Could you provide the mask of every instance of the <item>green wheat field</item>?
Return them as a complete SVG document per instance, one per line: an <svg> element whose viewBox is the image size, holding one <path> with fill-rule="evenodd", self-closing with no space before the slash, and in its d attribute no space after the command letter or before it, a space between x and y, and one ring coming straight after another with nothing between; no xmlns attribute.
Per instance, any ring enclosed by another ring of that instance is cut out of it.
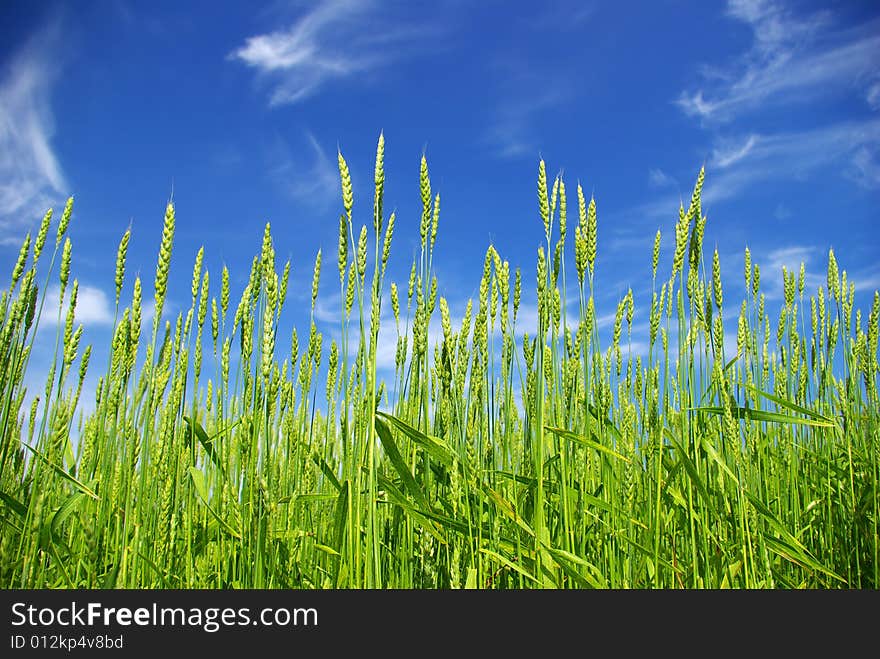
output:
<svg viewBox="0 0 880 659"><path fill-rule="evenodd" d="M408 282L386 278L396 216L383 210L384 138L379 137L371 215L356 217L349 166L339 154L341 201L336 259L316 252L309 327L292 328L279 322L288 291L290 264L277 263L269 224L243 291L231 290L229 271L207 272L200 250L193 268L190 309L163 320L176 219L172 202L166 207L154 281L126 278L125 265L130 232L122 234L116 261L116 315L105 363L96 363L73 320L79 284L70 270L72 198L59 217L48 211L35 237L27 236L0 301L0 574L3 588L289 588L510 589L537 588L751 588L876 589L880 583L880 401L878 397L880 298L875 290L870 310L855 309L855 289L829 250L826 285L805 291L805 271L768 273L785 284L778 317L765 306L759 264L744 250L745 299L725 299L718 252L704 253L703 170L668 239L658 231L652 252L653 298L638 328L632 290L619 300L611 331L599 331L593 285L597 246L596 203L538 166L534 232L537 262L519 267L488 246L477 295L455 325L434 273L433 253L441 211L423 157L420 171L421 218L398 219L397 231L421 235ZM57 322L55 358L42 390L28 390L24 383L39 323ZM341 296L338 342L323 338L314 321L320 276L334 278ZM394 374L377 371L382 304L391 306L397 341ZM80 400L87 369L100 371L94 402ZM61 284L60 307L43 307L48 287ZM537 305L537 323L525 327L520 305ZM647 340L647 355L632 351L633 332ZM724 319L738 319L736 337L724 338ZM523 299L523 280L534 283L535 299ZM671 263L671 271L659 271L661 247ZM152 321L142 320L153 297Z"/></svg>

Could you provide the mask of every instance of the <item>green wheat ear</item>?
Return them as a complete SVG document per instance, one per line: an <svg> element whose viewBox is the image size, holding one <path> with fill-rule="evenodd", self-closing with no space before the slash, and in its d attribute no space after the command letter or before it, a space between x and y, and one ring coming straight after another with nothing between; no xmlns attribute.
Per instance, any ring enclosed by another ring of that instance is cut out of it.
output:
<svg viewBox="0 0 880 659"><path fill-rule="evenodd" d="M322 253L321 249L319 249L316 256L313 273L311 293L311 307L314 312L316 301L318 294Z"/></svg>
<svg viewBox="0 0 880 659"><path fill-rule="evenodd" d="M377 239L381 231L381 227L383 210L384 184L385 177L384 170L384 152L385 146L384 133L380 133L377 146L374 173L374 183L375 187L374 200L374 229Z"/></svg>
<svg viewBox="0 0 880 659"><path fill-rule="evenodd" d="M74 198L70 196L67 201L60 220L56 236L56 248L61 245L61 240L67 231L71 219L72 209Z"/></svg>
<svg viewBox="0 0 880 659"><path fill-rule="evenodd" d="M420 163L420 194L423 207L420 226L420 232L421 244L423 248L426 246L429 227L431 219L431 200L432 194L427 162L425 155L422 155Z"/></svg>
<svg viewBox="0 0 880 659"><path fill-rule="evenodd" d="M10 289L14 288L23 274L30 248L31 240L31 235L29 231L22 245L12 273L12 283Z"/></svg>
<svg viewBox="0 0 880 659"><path fill-rule="evenodd" d="M38 261L46 242L53 212L51 208L45 213L34 244L34 249L33 258L35 264Z"/></svg>
<svg viewBox="0 0 880 659"><path fill-rule="evenodd" d="M117 255L115 277L115 299L116 305L118 305L124 280L125 266L127 251L131 234L131 230L129 227L123 235L118 248Z"/></svg>
<svg viewBox="0 0 880 659"><path fill-rule="evenodd" d="M746 290L748 291L751 287L751 278L752 274L751 263L751 253L748 247L746 247L744 253L744 274Z"/></svg>
<svg viewBox="0 0 880 659"><path fill-rule="evenodd" d="M827 275L827 289L834 300L840 300L840 286L838 269L838 265L832 247L832 249L829 249Z"/></svg>
<svg viewBox="0 0 880 659"><path fill-rule="evenodd" d="M195 306L196 301L199 289L199 285L201 278L204 254L204 247L202 246L198 251L194 263L191 287L191 297L192 299L191 306Z"/></svg>
<svg viewBox="0 0 880 659"><path fill-rule="evenodd" d="M161 240L154 284L155 297L154 320L154 335L159 323L163 309L167 292L167 285L172 253L173 239L175 227L175 210L172 202L168 202L165 213Z"/></svg>
<svg viewBox="0 0 880 659"><path fill-rule="evenodd" d="M353 195L351 178L349 168L341 152L342 151L338 151L337 156L339 172L340 172L341 188L343 200L343 204L348 221L351 221L351 216L353 204Z"/></svg>
<svg viewBox="0 0 880 659"><path fill-rule="evenodd" d="M432 251L435 243L438 227L440 211L440 195L438 192L434 198L433 212L431 230L430 245Z"/></svg>
<svg viewBox="0 0 880 659"><path fill-rule="evenodd" d="M130 361L133 365L140 336L142 317L142 286L140 277L137 276L134 283L133 295L131 309L131 319L129 327L130 331L130 342L132 350Z"/></svg>
<svg viewBox="0 0 880 659"><path fill-rule="evenodd" d="M367 237L368 237L366 225L362 225L358 240L357 255L357 272L360 282L361 289L363 287L366 270L367 250Z"/></svg>
<svg viewBox="0 0 880 659"><path fill-rule="evenodd" d="M413 293L416 279L416 263L414 259L411 266L408 284L407 303L408 309L410 305L413 297Z"/></svg>
<svg viewBox="0 0 880 659"><path fill-rule="evenodd" d="M279 286L279 308L284 305L287 295L291 265L290 258L285 262Z"/></svg>
<svg viewBox="0 0 880 659"><path fill-rule="evenodd" d="M397 284L393 281L390 286L390 291L392 310L395 321L398 325L400 321L399 314L400 309L399 306L399 297Z"/></svg>
<svg viewBox="0 0 880 659"><path fill-rule="evenodd" d="M567 225L567 203L565 185L563 180L559 177L559 233L560 231L559 244L564 247L566 237Z"/></svg>
<svg viewBox="0 0 880 659"><path fill-rule="evenodd" d="M594 265L597 254L597 211L595 198L591 197L587 211L586 239L585 248L587 263L589 267L590 277L592 278L594 271Z"/></svg>
<svg viewBox="0 0 880 659"><path fill-rule="evenodd" d="M713 291L715 303L720 314L723 305L722 284L719 255L716 247L713 254L712 275L713 273Z"/></svg>
<svg viewBox="0 0 880 659"><path fill-rule="evenodd" d="M228 310L230 292L229 273L225 263L221 273L221 308L224 318L226 317Z"/></svg>
<svg viewBox="0 0 880 659"><path fill-rule="evenodd" d="M78 280L74 279L71 289L71 293L65 323L63 335L63 341L64 351L63 362L66 366L73 362L75 349L73 343L73 328L75 317L75 310L77 305L78 291Z"/></svg>
<svg viewBox="0 0 880 659"><path fill-rule="evenodd" d="M515 271L514 284L513 314L514 322L516 322L521 300L522 280L521 270L518 266Z"/></svg>
<svg viewBox="0 0 880 659"><path fill-rule="evenodd" d="M197 316L197 325L200 329L204 324L206 318L209 292L209 272L206 270L203 275L200 289L198 313Z"/></svg>
<svg viewBox="0 0 880 659"><path fill-rule="evenodd" d="M544 225L546 238L549 243L550 237L550 214L547 183L545 162L542 158L539 162L538 173L538 186L537 190L539 205L539 212Z"/></svg>
<svg viewBox="0 0 880 659"><path fill-rule="evenodd" d="M339 234L337 258L338 271L340 280L340 286L344 285L345 279L345 273L347 265L348 233L348 220L345 214L341 214L339 221Z"/></svg>
<svg viewBox="0 0 880 659"><path fill-rule="evenodd" d="M382 251L382 260L381 275L384 277L385 272L390 253L391 244L396 217L396 213L392 212L389 218L384 237Z"/></svg>
<svg viewBox="0 0 880 659"><path fill-rule="evenodd" d="M661 233L660 229L658 229L655 237L652 256L652 278L656 280L656 274L659 261L661 242Z"/></svg>
<svg viewBox="0 0 880 659"><path fill-rule="evenodd" d="M59 278L61 285L61 290L60 297L63 299L67 284L69 280L71 259L72 245L69 237L66 237L62 251L62 255L59 273Z"/></svg>

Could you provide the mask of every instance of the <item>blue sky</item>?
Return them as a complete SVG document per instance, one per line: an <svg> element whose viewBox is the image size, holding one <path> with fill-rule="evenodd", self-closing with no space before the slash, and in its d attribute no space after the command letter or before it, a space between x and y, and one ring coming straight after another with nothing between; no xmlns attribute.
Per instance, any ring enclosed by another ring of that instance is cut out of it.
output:
<svg viewBox="0 0 880 659"><path fill-rule="evenodd" d="M353 171L356 224L370 222L373 152L380 130L386 137L386 210L398 212L389 277L405 283L418 242L420 156L427 155L434 190L443 197L435 263L440 289L457 316L478 287L483 256L490 242L532 283L536 251L543 234L535 193L538 159L545 158L550 176L563 171L573 209L577 181L598 201L597 300L607 314L631 285L642 312L650 299L650 253L655 231L663 231L664 264L669 260L680 198L687 202L698 170L705 164L706 248L718 247L727 277L728 322L734 321L742 286L742 252L748 244L770 298L781 291L781 267L806 264L812 291L823 280L830 246L860 292L861 307L880 284L880 246L876 226L880 204L880 9L872 2L796 2L792 0L515 2L439 0L430 3L354 0L255 3L98 1L77 3L5 2L0 12L0 270L9 273L25 233L37 227L45 209L75 194L73 272L81 284L78 319L86 325L86 341L106 342L112 317L114 252L125 227L132 226L126 294L138 270L150 295L165 203L173 192L178 217L167 314L188 308L193 258L202 244L215 285L223 262L230 268L237 300L267 221L272 223L278 260L292 259L290 318L303 332L315 251L325 251L318 319L331 337L338 323L335 257L340 201L336 151L340 147Z"/></svg>

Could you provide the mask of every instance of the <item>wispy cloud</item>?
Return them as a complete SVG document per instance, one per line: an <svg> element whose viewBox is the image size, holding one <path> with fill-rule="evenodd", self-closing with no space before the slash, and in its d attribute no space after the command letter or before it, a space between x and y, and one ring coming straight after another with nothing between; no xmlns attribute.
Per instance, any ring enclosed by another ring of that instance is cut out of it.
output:
<svg viewBox="0 0 880 659"><path fill-rule="evenodd" d="M788 219L792 216L792 212L785 204L779 203L774 212L774 217L778 220L783 221Z"/></svg>
<svg viewBox="0 0 880 659"><path fill-rule="evenodd" d="M0 76L0 243L17 242L22 225L40 218L48 208L61 202L68 190L68 185L51 143L54 130L54 122L51 110L51 89L58 73L57 41L59 29L53 24L36 35L11 58Z"/></svg>
<svg viewBox="0 0 880 659"><path fill-rule="evenodd" d="M659 168L654 168L649 171L648 178L649 186L653 188L663 188L673 186L676 184L676 180Z"/></svg>
<svg viewBox="0 0 880 659"><path fill-rule="evenodd" d="M322 0L286 29L250 37L229 55L229 59L241 61L272 82L270 106L298 103L311 96L331 82L345 80L389 64L409 52L437 29L410 24L387 25L387 15L381 16L382 4L364 0Z"/></svg>
<svg viewBox="0 0 880 659"><path fill-rule="evenodd" d="M774 271L781 271L782 267L786 267L788 271L797 271L802 263L806 265L810 263L814 254L818 251L812 246L795 245L776 248L771 250L767 253L765 266Z"/></svg>
<svg viewBox="0 0 880 659"><path fill-rule="evenodd" d="M485 142L496 156L502 158L514 158L522 156L536 156L538 149L539 137L537 133L540 117L546 112L558 107L564 102L566 95L561 89L549 89L543 93L519 97L508 97L497 109L491 126L486 135Z"/></svg>
<svg viewBox="0 0 880 659"><path fill-rule="evenodd" d="M797 275L803 262L805 272L805 297L815 295L819 287L825 287L827 280L828 248L820 248L799 244L789 244L768 249L754 246L750 246L752 262L760 267L760 288L768 301L778 301L784 298L784 289L782 273L783 267L790 273ZM842 271L848 271L848 281L854 284L857 292L869 295L880 286L880 268L873 264ZM741 267L742 261L741 254L727 256L721 260L730 269L735 263L737 268Z"/></svg>
<svg viewBox="0 0 880 659"><path fill-rule="evenodd" d="M754 133L744 137L718 140L707 168L707 177L702 197L705 206L738 196L743 191L755 186L766 186L781 180L803 180L829 166L834 166L838 174L856 181L866 188L880 188L880 164L877 157L880 152L880 118L860 121L846 121L805 131L763 135ZM673 220L682 197L678 192L671 192L634 208L625 214L647 218L665 217Z"/></svg>
<svg viewBox="0 0 880 659"><path fill-rule="evenodd" d="M743 147L730 151L716 150L715 165L723 171L707 182L707 201L730 197L746 187L767 180L802 180L825 167L835 165L843 175L857 180L866 187L880 187L880 168L875 160L880 146L880 118L860 121L845 121L804 131L763 135L751 134L745 141Z"/></svg>
<svg viewBox="0 0 880 659"><path fill-rule="evenodd" d="M852 156L847 173L862 187L875 189L880 187L880 164L877 160L877 144L876 142L870 146L863 146L858 148Z"/></svg>
<svg viewBox="0 0 880 659"><path fill-rule="evenodd" d="M540 12L536 15L523 16L520 20L530 28L538 30L551 30L556 33L563 31L575 31L581 29L585 23L593 17L599 8L598 3L593 0L557 0L556 2L540 5Z"/></svg>
<svg viewBox="0 0 880 659"><path fill-rule="evenodd" d="M873 268L856 273L850 280L854 285L857 293L869 293L880 290L880 270Z"/></svg>
<svg viewBox="0 0 880 659"><path fill-rule="evenodd" d="M744 144L738 146L720 145L713 151L713 161L716 166L722 169L726 168L745 158L752 150L758 140L757 136L753 134L748 136Z"/></svg>
<svg viewBox="0 0 880 659"><path fill-rule="evenodd" d="M824 285L827 253L817 248L803 245L788 245L775 248L765 252L758 249L752 249L752 256L753 262L759 265L761 274L760 282L762 291L768 300L781 300L784 296L784 283L782 275L783 267L787 272L798 274L803 262L805 270L805 294L809 295L814 293L820 285Z"/></svg>
<svg viewBox="0 0 880 659"><path fill-rule="evenodd" d="M270 158L273 163L270 173L273 179L285 193L297 200L316 207L322 207L337 197L339 183L335 160L331 161L326 152L312 133L307 131L303 136L311 156L308 161L294 156L286 141L279 138L271 149Z"/></svg>
<svg viewBox="0 0 880 659"><path fill-rule="evenodd" d="M753 30L753 44L751 49L725 68L705 68L703 85L682 92L676 102L687 115L715 121L727 121L747 112L775 105L807 102L821 96L850 92L854 87L865 90L865 98L874 109L879 92L872 91L880 79L880 21L876 20L856 28L845 30L835 29L827 11L798 17L778 0L728 0L727 14L732 18L745 23Z"/></svg>
<svg viewBox="0 0 880 659"><path fill-rule="evenodd" d="M870 107L874 110L880 110L880 81L870 86L866 94L866 99Z"/></svg>
<svg viewBox="0 0 880 659"><path fill-rule="evenodd" d="M559 110L574 102L583 86L582 72L572 63L549 57L543 45L548 38L556 39L562 31L583 32L594 19L599 5L593 0L559 0L541 5L534 11L522 11L509 27L510 33L505 37L506 44L495 49L484 61L485 73L492 82L486 103L488 110L482 143L493 156L506 159L537 156L548 138L547 127L559 124Z"/></svg>

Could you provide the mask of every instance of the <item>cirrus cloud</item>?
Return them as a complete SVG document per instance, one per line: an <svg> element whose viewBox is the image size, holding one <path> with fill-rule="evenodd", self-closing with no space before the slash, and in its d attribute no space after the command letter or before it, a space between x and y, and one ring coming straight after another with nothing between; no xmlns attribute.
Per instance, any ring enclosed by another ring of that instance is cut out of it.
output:
<svg viewBox="0 0 880 659"><path fill-rule="evenodd" d="M57 23L53 23L32 38L12 56L0 74L0 244L18 244L24 227L39 219L48 208L62 202L68 191L68 184L52 145L55 126L51 106L51 92L59 71L55 53L59 30Z"/></svg>

